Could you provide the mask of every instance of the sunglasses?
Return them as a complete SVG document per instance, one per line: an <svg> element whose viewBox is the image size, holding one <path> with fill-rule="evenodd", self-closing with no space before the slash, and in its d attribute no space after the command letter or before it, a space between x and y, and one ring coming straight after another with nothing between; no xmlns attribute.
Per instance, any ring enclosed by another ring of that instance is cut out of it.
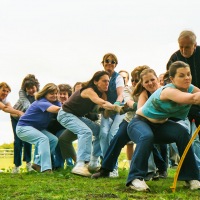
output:
<svg viewBox="0 0 200 200"><path fill-rule="evenodd" d="M132 82L138 83L140 81L137 79L131 79L131 83Z"/></svg>
<svg viewBox="0 0 200 200"><path fill-rule="evenodd" d="M107 59L104 61L106 64L116 64L116 61Z"/></svg>

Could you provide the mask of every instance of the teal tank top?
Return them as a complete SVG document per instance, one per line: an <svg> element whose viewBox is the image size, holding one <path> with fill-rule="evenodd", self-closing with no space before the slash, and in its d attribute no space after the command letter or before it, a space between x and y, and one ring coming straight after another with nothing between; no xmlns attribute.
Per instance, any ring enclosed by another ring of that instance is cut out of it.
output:
<svg viewBox="0 0 200 200"><path fill-rule="evenodd" d="M143 111L144 116L154 119L164 119L172 117L180 119L185 119L187 116L190 109L191 105L187 104L179 104L175 102L170 100L168 101L164 101L160 100L160 95L163 89L168 88L166 87L177 88L171 83L170 83L156 90L149 98L142 108L142 113ZM192 84L189 86L188 93L192 93L193 89L194 91L194 87Z"/></svg>

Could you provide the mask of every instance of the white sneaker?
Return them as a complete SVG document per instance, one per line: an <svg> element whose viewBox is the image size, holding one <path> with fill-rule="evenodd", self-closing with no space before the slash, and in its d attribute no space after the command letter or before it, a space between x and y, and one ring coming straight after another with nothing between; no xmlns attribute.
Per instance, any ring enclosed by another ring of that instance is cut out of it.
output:
<svg viewBox="0 0 200 200"><path fill-rule="evenodd" d="M191 190L195 190L200 189L200 182L197 180L189 180L191 181L186 181L186 186L190 188Z"/></svg>
<svg viewBox="0 0 200 200"><path fill-rule="evenodd" d="M72 170L71 172L74 174L80 175L83 176L90 177L91 175L91 174L88 170L88 169L87 165L83 165L85 166L75 166Z"/></svg>
<svg viewBox="0 0 200 200"><path fill-rule="evenodd" d="M31 162L27 163L26 164L26 168L28 172L34 171L34 168L33 170Z"/></svg>
<svg viewBox="0 0 200 200"><path fill-rule="evenodd" d="M130 188L137 191L150 191L150 189L144 180L136 179L134 179L131 183Z"/></svg>
<svg viewBox="0 0 200 200"><path fill-rule="evenodd" d="M5 171L1 170L0 169L0 173L3 173Z"/></svg>
<svg viewBox="0 0 200 200"><path fill-rule="evenodd" d="M20 167L17 167L15 166L12 171L12 173L19 173L20 171Z"/></svg>
<svg viewBox="0 0 200 200"><path fill-rule="evenodd" d="M109 177L114 178L119 177L118 170L119 169L114 169L113 171L109 173Z"/></svg>
<svg viewBox="0 0 200 200"><path fill-rule="evenodd" d="M91 161L90 163L89 161L88 170L91 172L96 172L100 169L101 165L97 162L99 161L95 162Z"/></svg>

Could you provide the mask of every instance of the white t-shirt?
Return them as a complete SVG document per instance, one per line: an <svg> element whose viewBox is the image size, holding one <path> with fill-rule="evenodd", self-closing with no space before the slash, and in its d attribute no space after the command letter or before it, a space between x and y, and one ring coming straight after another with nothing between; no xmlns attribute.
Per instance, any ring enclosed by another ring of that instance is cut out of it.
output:
<svg viewBox="0 0 200 200"><path fill-rule="evenodd" d="M116 88L120 87L124 87L124 80L122 76L120 75L118 75L116 79Z"/></svg>

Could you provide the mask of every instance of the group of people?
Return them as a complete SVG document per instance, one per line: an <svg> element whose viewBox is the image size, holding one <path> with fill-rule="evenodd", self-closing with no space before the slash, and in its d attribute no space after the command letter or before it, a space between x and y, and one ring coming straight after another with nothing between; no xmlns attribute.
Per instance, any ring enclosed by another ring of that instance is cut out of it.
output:
<svg viewBox="0 0 200 200"><path fill-rule="evenodd" d="M135 67L131 73L131 86L128 87L129 73L123 69L119 73L115 71L118 62L117 57L112 53L105 54L102 60L103 70L95 73L89 81L75 84L73 91L68 84L55 85L54 83L48 83L39 91L39 83L34 75L29 75L23 80L17 103L12 107L7 99L7 95L11 90L7 83L0 83L0 109L11 114L11 118L14 135L14 173L18 173L21 164L22 148L24 146L24 158L28 171L35 170L44 173L52 173L53 169L63 168L65 161L74 165L71 173L92 178L118 177L118 157L123 147L127 144L127 157L130 162L130 168L126 185L137 191L146 191L150 189L146 182L149 173L153 172L154 177L166 178L168 163L168 143L175 143L181 157L191 137L190 123L193 119L198 127L200 122L200 81L197 76L200 72L200 48L196 42L196 36L192 31L184 30L178 38L179 50L172 55L167 64L167 72L159 80L154 70L146 65ZM185 181L187 186L192 190L200 189L200 166L198 162L200 146L195 155L193 146L191 146L184 161L180 172L179 179ZM35 148L33 161L31 165L31 148L33 144ZM78 142L77 152L73 146L73 142L76 138Z"/></svg>

